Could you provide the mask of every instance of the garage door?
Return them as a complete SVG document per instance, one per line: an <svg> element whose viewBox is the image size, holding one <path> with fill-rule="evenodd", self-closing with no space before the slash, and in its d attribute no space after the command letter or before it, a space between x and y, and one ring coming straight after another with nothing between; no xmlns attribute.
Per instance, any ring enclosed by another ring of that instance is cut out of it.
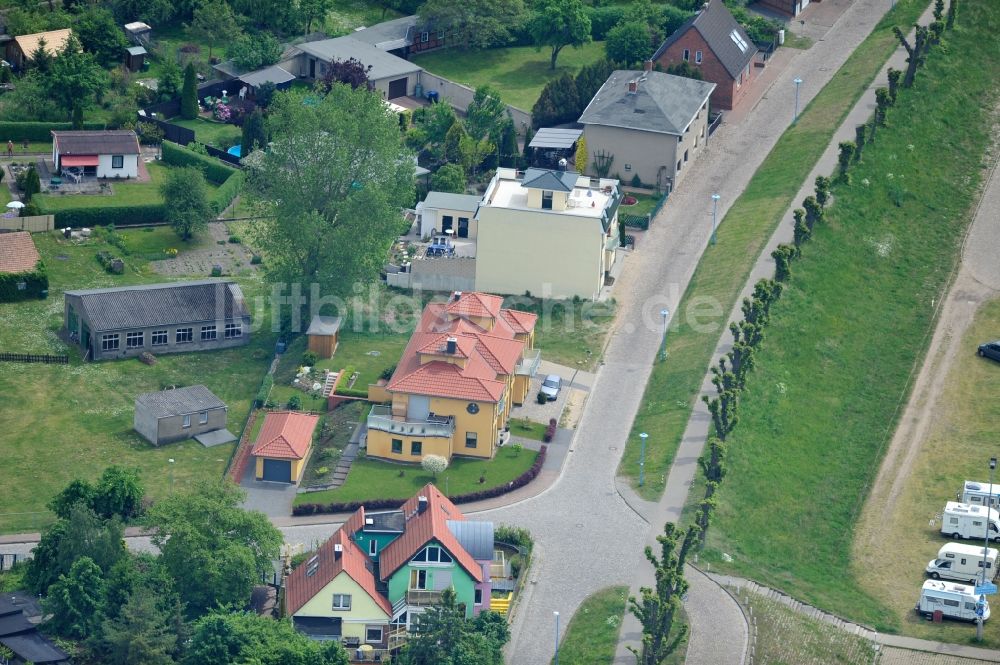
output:
<svg viewBox="0 0 1000 665"><path fill-rule="evenodd" d="M291 462L287 460L281 460L263 459L263 480L268 481L291 483Z"/></svg>
<svg viewBox="0 0 1000 665"><path fill-rule="evenodd" d="M407 96L407 89L408 77L389 81L388 92L388 99L392 99Z"/></svg>

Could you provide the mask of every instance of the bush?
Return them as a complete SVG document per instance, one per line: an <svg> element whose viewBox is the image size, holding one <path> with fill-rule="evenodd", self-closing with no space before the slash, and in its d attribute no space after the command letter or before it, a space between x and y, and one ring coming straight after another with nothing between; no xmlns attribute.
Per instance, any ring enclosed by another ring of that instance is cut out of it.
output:
<svg viewBox="0 0 1000 665"><path fill-rule="evenodd" d="M633 187L640 188L644 186L638 174L634 174L631 180L631 186Z"/></svg>
<svg viewBox="0 0 1000 665"><path fill-rule="evenodd" d="M8 273L0 274L0 302L12 302L29 299L45 297L49 286L48 278L43 265L40 262L34 271L21 273Z"/></svg>
<svg viewBox="0 0 1000 665"><path fill-rule="evenodd" d="M605 39L608 32L624 18L625 10L621 5L612 5L603 7L591 7L587 9L591 23L591 34L594 41L601 41Z"/></svg>
<svg viewBox="0 0 1000 665"><path fill-rule="evenodd" d="M66 131L72 129L72 123L68 122L16 122L0 121L0 136L5 136L5 140L20 141L25 140L39 142L47 142L52 140L51 131ZM85 122L82 128L86 130L104 130L105 123Z"/></svg>
<svg viewBox="0 0 1000 665"><path fill-rule="evenodd" d="M106 251L99 251L95 257L98 262L102 265L106 272L114 274L122 274L124 271L124 263L122 259L113 255Z"/></svg>
<svg viewBox="0 0 1000 665"><path fill-rule="evenodd" d="M303 366L314 367L319 358L318 354L315 351L308 350L303 353L301 360Z"/></svg>
<svg viewBox="0 0 1000 665"><path fill-rule="evenodd" d="M98 208L89 207L71 208L56 210L47 209L43 201L41 207L42 214L55 214L55 227L96 227L112 224L116 226L142 225L162 222L164 218L165 208L163 204L144 204L129 206L113 206Z"/></svg>
<svg viewBox="0 0 1000 665"><path fill-rule="evenodd" d="M545 404L549 401L547 397L544 393L540 392L536 395L536 402L539 404Z"/></svg>
<svg viewBox="0 0 1000 665"><path fill-rule="evenodd" d="M557 427L557 422L554 418L550 418L549 423L546 428L545 432L543 436L543 441L546 443L551 442L554 437Z"/></svg>
<svg viewBox="0 0 1000 665"><path fill-rule="evenodd" d="M212 196L210 200L210 205L212 210L215 215L221 214L232 202L240 192L246 178L242 172L237 171L233 173L223 182Z"/></svg>
<svg viewBox="0 0 1000 665"><path fill-rule="evenodd" d="M396 365L387 368L382 371L380 375L380 379L389 380L392 376L396 369Z"/></svg>
<svg viewBox="0 0 1000 665"><path fill-rule="evenodd" d="M194 166L201 169L207 179L218 185L223 185L237 170L214 158L198 154L188 149L170 141L164 141L162 145L163 162L176 166Z"/></svg>
<svg viewBox="0 0 1000 665"><path fill-rule="evenodd" d="M301 398L297 395L293 395L288 401L286 406L290 410L301 410Z"/></svg>
<svg viewBox="0 0 1000 665"><path fill-rule="evenodd" d="M241 238L238 236L234 235L230 235L228 239L228 242L234 244L241 244Z"/></svg>
<svg viewBox="0 0 1000 665"><path fill-rule="evenodd" d="M262 263L262 258L261 256L257 254L253 254L250 261L251 265L258 265Z"/></svg>
<svg viewBox="0 0 1000 665"><path fill-rule="evenodd" d="M523 548L529 551L533 548L533 539L529 531L525 528L501 524L495 527L494 534L494 540L503 543Z"/></svg>
<svg viewBox="0 0 1000 665"><path fill-rule="evenodd" d="M269 374L264 378L255 398L255 406L259 408L264 405L266 401L273 384L273 377Z"/></svg>

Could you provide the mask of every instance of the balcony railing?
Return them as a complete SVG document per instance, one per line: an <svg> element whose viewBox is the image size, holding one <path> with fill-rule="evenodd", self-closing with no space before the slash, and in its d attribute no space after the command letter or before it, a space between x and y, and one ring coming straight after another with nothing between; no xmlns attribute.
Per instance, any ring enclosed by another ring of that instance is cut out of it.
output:
<svg viewBox="0 0 1000 665"><path fill-rule="evenodd" d="M367 420L367 425L369 429L404 435L439 437L449 438L453 435L455 427L454 418L450 416L438 416L430 415L424 420L409 420L392 416L391 407L382 405L377 405L372 408Z"/></svg>
<svg viewBox="0 0 1000 665"><path fill-rule="evenodd" d="M418 606L433 605L439 603L442 595L442 591L420 590L408 590L406 594L407 604L413 606Z"/></svg>
<svg viewBox="0 0 1000 665"><path fill-rule="evenodd" d="M534 349L530 349L524 351L524 356L520 363L516 366L515 373L518 375L525 375L533 377L537 372L540 362L540 350Z"/></svg>

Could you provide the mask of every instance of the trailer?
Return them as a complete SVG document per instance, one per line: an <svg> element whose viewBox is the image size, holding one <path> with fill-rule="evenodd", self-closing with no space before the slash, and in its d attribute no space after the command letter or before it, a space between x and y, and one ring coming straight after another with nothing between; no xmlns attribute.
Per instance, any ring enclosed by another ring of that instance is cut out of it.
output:
<svg viewBox="0 0 1000 665"><path fill-rule="evenodd" d="M947 502L942 518L940 531L944 536L956 539L987 539L1000 542L1000 514L995 509L976 505L954 502Z"/></svg>
<svg viewBox="0 0 1000 665"><path fill-rule="evenodd" d="M983 579L984 549L985 553L986 574L985 579L989 581L995 579L996 575L997 550L979 545L971 545L956 543L948 543L941 547L936 558L931 560L924 571L933 579L950 579L974 585Z"/></svg>
<svg viewBox="0 0 1000 665"><path fill-rule="evenodd" d="M977 610L981 609L983 621L989 620L990 614L990 608L985 596L976 596L974 587L957 583L934 580L926 580L923 585L921 595L915 608L917 613L929 619L934 617L935 612L940 611L943 617L953 619L967 621L975 621L979 616Z"/></svg>

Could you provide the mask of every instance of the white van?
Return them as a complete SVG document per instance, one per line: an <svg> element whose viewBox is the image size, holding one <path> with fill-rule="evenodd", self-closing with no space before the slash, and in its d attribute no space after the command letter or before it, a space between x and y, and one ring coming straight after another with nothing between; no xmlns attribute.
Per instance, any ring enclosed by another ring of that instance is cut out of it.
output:
<svg viewBox="0 0 1000 665"><path fill-rule="evenodd" d="M1000 508L1000 485L994 483L991 488L990 484L973 481L965 481L962 491L958 498L959 502L975 505L985 505L989 504L992 508L996 509Z"/></svg>
<svg viewBox="0 0 1000 665"><path fill-rule="evenodd" d="M969 545L957 543L949 543L940 548L937 557L929 562L926 568L926 572L933 580L942 578L956 580L974 585L981 579L984 558L983 553L984 548L980 545ZM997 550L989 547L986 551L986 581L993 580L996 576Z"/></svg>
<svg viewBox="0 0 1000 665"><path fill-rule="evenodd" d="M983 506L954 502L947 502L941 522L941 533L954 539L985 539L988 532L988 539L1000 542L1000 514L994 509ZM987 518L989 522L988 531L986 524Z"/></svg>
<svg viewBox="0 0 1000 665"><path fill-rule="evenodd" d="M933 580L925 580L920 598L915 609L918 614L931 618L936 610L940 610L944 617L959 620L976 621L976 608L979 597L974 594L974 587L955 583ZM990 616L989 602L984 599L983 621L988 620Z"/></svg>

